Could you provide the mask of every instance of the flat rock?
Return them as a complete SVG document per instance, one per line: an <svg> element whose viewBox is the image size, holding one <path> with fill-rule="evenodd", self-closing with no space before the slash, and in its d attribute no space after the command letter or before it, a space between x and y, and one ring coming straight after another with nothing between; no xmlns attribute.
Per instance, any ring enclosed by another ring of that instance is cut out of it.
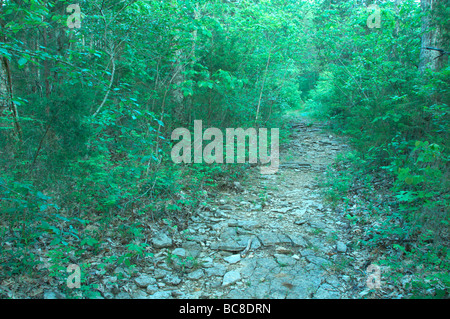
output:
<svg viewBox="0 0 450 319"><path fill-rule="evenodd" d="M290 256L289 256L282 254L274 254L275 259L276 259L278 264L281 266L291 266L295 264L296 262L296 260Z"/></svg>
<svg viewBox="0 0 450 319"><path fill-rule="evenodd" d="M159 249L164 248L171 247L173 243L172 239L166 234L163 232L158 232L152 239L152 243L155 248Z"/></svg>
<svg viewBox="0 0 450 319"><path fill-rule="evenodd" d="M234 254L236 255L232 255L225 257L224 256L224 260L231 264L233 264L239 262L241 260L241 256L238 254Z"/></svg>
<svg viewBox="0 0 450 319"><path fill-rule="evenodd" d="M152 284L156 284L156 279L149 275L143 274L138 277L134 278L136 279L134 280L138 287L143 288L148 288L146 287Z"/></svg>
<svg viewBox="0 0 450 319"><path fill-rule="evenodd" d="M185 242L182 244L182 248L184 248L186 252L186 255L189 257L197 258L200 254L203 248L202 247L199 243L191 241L187 241L189 242Z"/></svg>
<svg viewBox="0 0 450 319"><path fill-rule="evenodd" d="M310 256L306 256L307 261L314 264L318 266L326 267L331 265L331 262L328 260L321 257L316 256L312 255L308 255Z"/></svg>
<svg viewBox="0 0 450 319"><path fill-rule="evenodd" d="M157 279L161 279L168 275L169 273L170 275L170 271L165 270L161 269L156 269L154 272L154 278Z"/></svg>
<svg viewBox="0 0 450 319"><path fill-rule="evenodd" d="M225 287L235 283L241 279L241 276L239 272L234 270L233 270L226 273L223 278L222 286L224 286Z"/></svg>
<svg viewBox="0 0 450 319"><path fill-rule="evenodd" d="M287 244L287 243L291 244L292 242L288 236L283 234L279 234L274 232L264 232L259 234L258 233L258 238L261 242L263 246L268 246L280 244Z"/></svg>
<svg viewBox="0 0 450 319"><path fill-rule="evenodd" d="M198 269L188 274L187 277L189 280L193 280L195 281L200 279L204 276L204 272L205 273L203 269Z"/></svg>
<svg viewBox="0 0 450 319"><path fill-rule="evenodd" d="M292 241L292 243L296 246L304 247L308 246L308 242L307 241L303 236L296 234L295 235L291 235L289 236Z"/></svg>
<svg viewBox="0 0 450 319"><path fill-rule="evenodd" d="M243 250L247 247L249 239L253 236L249 235L237 235L232 236L222 236L221 241L211 244L210 248L214 250L220 250L234 252L239 252ZM257 249L262 246L257 238L252 238L251 249L253 250Z"/></svg>
<svg viewBox="0 0 450 319"><path fill-rule="evenodd" d="M185 249L183 248L177 248L172 251L172 255L178 256L181 257L186 257L187 253Z"/></svg>
<svg viewBox="0 0 450 319"><path fill-rule="evenodd" d="M302 257L313 256L315 255L314 251L310 249L300 249L299 252Z"/></svg>
<svg viewBox="0 0 450 319"><path fill-rule="evenodd" d="M206 257L201 260L202 265L204 268L208 268L213 266L213 259L210 257Z"/></svg>
<svg viewBox="0 0 450 319"><path fill-rule="evenodd" d="M207 276L223 276L226 272L227 271L226 267L222 264L215 264L213 267L205 269L205 274L206 272Z"/></svg>
<svg viewBox="0 0 450 319"><path fill-rule="evenodd" d="M302 219L298 219L294 221L294 224L298 225L302 225L308 222L308 220L304 218L300 218Z"/></svg>

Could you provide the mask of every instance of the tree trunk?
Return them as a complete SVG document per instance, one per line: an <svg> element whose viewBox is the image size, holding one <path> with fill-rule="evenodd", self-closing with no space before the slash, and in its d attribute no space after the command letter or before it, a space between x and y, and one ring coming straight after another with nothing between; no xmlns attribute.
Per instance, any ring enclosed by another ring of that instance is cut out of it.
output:
<svg viewBox="0 0 450 319"><path fill-rule="evenodd" d="M12 77L10 63L7 57L0 55L0 116L4 108L8 108L12 116L15 129L20 141L22 140L22 131L19 120L18 111L16 106L13 100L13 92ZM0 28L4 30L5 24L0 14ZM0 38L1 42L6 42L6 37L4 36ZM0 6L3 6L3 1L0 1Z"/></svg>
<svg viewBox="0 0 450 319"><path fill-rule="evenodd" d="M422 32L419 70L422 74L426 69L430 69L434 71L438 71L443 67L445 55L441 51L428 49L427 47L442 49L442 33L439 27L435 25L432 20L433 12L441 0L421 0L421 5L423 14L421 30Z"/></svg>

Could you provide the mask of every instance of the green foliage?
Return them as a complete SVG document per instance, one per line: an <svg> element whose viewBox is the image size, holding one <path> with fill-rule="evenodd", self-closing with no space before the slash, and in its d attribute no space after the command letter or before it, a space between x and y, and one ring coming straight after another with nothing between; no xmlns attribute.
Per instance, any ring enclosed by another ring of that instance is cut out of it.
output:
<svg viewBox="0 0 450 319"><path fill-rule="evenodd" d="M449 222L449 68L446 64L437 72L419 72L421 13L417 1L381 2L382 28L370 30L366 24L368 13L360 1L153 1L78 1L82 11L81 28L68 29L66 10L71 1L30 1L4 1L0 17L0 167L0 258L3 269L0 279L24 273L32 274L40 263L32 248L46 243L52 267L48 272L62 284L66 263L86 254L97 255L104 249L106 232L110 230L124 243L125 250L102 264L123 264L131 268L140 260L147 257L141 218L157 219L187 216L207 202L209 194L246 175L248 165L188 164L176 165L170 160L171 132L178 127L192 128L193 120L203 119L206 127L254 127L281 128L281 143L287 139L289 128L283 122L283 112L307 108L320 119L331 120L334 130L352 136L355 151L339 160L334 170L327 173L327 196L337 205L343 197L347 210L355 183L362 183L370 189L373 179L370 174L380 174L391 180L395 211L385 215L385 221L366 244L375 245L391 235L402 239L416 239L426 244L444 242ZM439 5L431 16L434 25L441 27L444 49L448 52L448 8ZM96 297L92 277L85 276L81 294L66 291L72 297ZM411 287L419 292L437 280L445 286L448 280L437 273L427 282L414 282ZM437 252L423 253L420 244L413 258L418 262L435 259ZM367 218L345 213L352 224L365 223ZM369 210L382 214L384 207L373 205ZM410 253L399 244L394 248L406 255ZM87 274L94 266L86 263L83 270ZM86 226L99 227L99 231L85 231ZM266 193L260 193L260 203L266 202Z"/></svg>

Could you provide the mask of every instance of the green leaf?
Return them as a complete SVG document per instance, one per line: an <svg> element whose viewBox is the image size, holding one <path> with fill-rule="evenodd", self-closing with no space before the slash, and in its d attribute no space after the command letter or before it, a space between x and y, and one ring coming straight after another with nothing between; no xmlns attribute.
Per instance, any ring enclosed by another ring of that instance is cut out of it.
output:
<svg viewBox="0 0 450 319"><path fill-rule="evenodd" d="M26 59L27 58L21 57L18 62L18 64L21 68L22 67L29 61Z"/></svg>

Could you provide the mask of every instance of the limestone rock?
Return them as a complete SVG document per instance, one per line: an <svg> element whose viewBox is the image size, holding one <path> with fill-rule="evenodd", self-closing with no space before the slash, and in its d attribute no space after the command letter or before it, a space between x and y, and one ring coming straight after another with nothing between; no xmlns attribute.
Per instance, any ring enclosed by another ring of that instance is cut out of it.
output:
<svg viewBox="0 0 450 319"><path fill-rule="evenodd" d="M231 264L233 264L238 262L242 259L241 258L239 254L234 254L236 255L232 255L225 257L224 256L224 260Z"/></svg>
<svg viewBox="0 0 450 319"><path fill-rule="evenodd" d="M204 270L202 269L198 269L188 274L187 277L189 280L193 280L195 281L201 279L204 275Z"/></svg>
<svg viewBox="0 0 450 319"><path fill-rule="evenodd" d="M345 243L338 241L336 244L336 248L337 252L341 253L345 253L347 249L347 245L346 247Z"/></svg>
<svg viewBox="0 0 450 319"><path fill-rule="evenodd" d="M152 243L155 248L159 249L164 248L171 247L173 243L172 239L166 234L163 232L158 232L152 239Z"/></svg>
<svg viewBox="0 0 450 319"><path fill-rule="evenodd" d="M241 279L241 276L239 272L234 270L233 270L226 273L223 278L222 286L224 286L225 287L235 283Z"/></svg>
<svg viewBox="0 0 450 319"><path fill-rule="evenodd" d="M156 279L149 275L143 274L138 277L134 278L136 279L134 280L138 287L143 288L148 288L146 287L152 284L156 284Z"/></svg>

